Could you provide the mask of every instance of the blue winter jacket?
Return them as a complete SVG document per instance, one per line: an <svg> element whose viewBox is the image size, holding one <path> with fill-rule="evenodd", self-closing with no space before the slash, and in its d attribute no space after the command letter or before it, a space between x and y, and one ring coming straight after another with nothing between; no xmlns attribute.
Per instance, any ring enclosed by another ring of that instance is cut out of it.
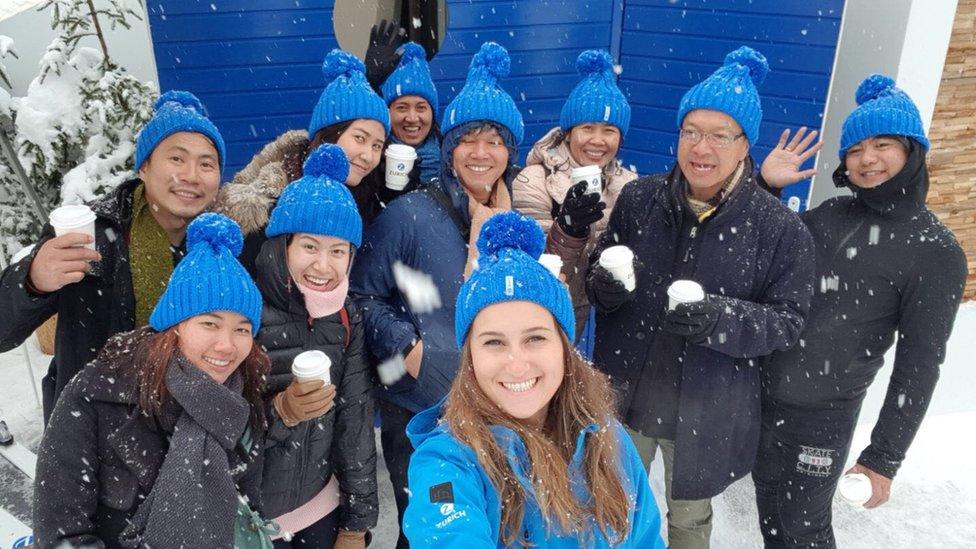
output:
<svg viewBox="0 0 976 549"><path fill-rule="evenodd" d="M407 426L407 433L415 448L408 471L411 496L404 517L403 528L411 544L420 547L457 548L470 549L504 547L501 529L501 506L494 486L471 448L457 440L440 420L443 410L443 402L416 415ZM624 489L628 496L630 533L621 544L613 547L651 549L666 547L660 536L661 519L647 474L632 440L619 423L613 421L613 427L618 433L622 453L621 468ZM531 546L551 548L611 547L594 522L584 535L559 535L557 525L549 532L533 497L534 492L527 469L527 451L520 437L508 428L493 425L490 429L528 495L522 527ZM570 466L576 495L582 500L587 499L585 472L582 468L587 435L598 430L599 425L591 424L580 432Z"/></svg>
<svg viewBox="0 0 976 549"><path fill-rule="evenodd" d="M463 281L463 273L468 251L468 236L460 231L449 213L426 190L418 190L399 197L388 205L365 231L363 244L357 255L350 277L350 290L364 314L368 347L374 356L381 361L401 353L416 340L423 340L423 355L418 379L405 374L398 382L379 391L379 397L413 412L419 412L435 404L447 394L461 360L454 333L455 300ZM429 275L438 289L442 306L428 314L412 311L395 283L392 267L397 262ZM466 231L470 228L467 195L456 180L436 179L426 184L438 186L450 200ZM507 170L505 181L509 189L517 167Z"/></svg>

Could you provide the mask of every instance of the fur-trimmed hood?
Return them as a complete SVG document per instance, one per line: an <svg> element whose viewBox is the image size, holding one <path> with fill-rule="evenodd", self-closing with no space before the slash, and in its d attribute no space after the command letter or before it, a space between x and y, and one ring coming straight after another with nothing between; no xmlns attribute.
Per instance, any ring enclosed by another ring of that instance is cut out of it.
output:
<svg viewBox="0 0 976 549"><path fill-rule="evenodd" d="M279 136L254 156L247 166L237 173L231 182L221 188L213 209L226 215L237 222L245 236L261 231L266 227L272 209L283 189L292 181L302 176L302 166L310 144L306 130L291 130Z"/></svg>

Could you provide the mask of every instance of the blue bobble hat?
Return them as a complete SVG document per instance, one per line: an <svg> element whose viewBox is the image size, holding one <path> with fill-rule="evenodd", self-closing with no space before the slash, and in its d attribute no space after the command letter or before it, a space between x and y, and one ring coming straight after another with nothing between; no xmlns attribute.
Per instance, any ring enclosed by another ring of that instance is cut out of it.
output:
<svg viewBox="0 0 976 549"><path fill-rule="evenodd" d="M631 110L629 103L617 85L611 56L604 50L586 50L577 57L576 68L583 77L570 94L562 109L560 117L560 127L567 132L574 126L585 123L603 123L616 126L624 136L629 128Z"/></svg>
<svg viewBox="0 0 976 549"><path fill-rule="evenodd" d="M193 316L218 311L231 311L246 317L251 323L252 334L259 332L262 308L262 297L251 277L235 257L242 251L243 238L239 227L235 222L223 215L215 213L206 213L199 216L190 223L187 229L186 239L188 252L175 268L165 289L149 318L149 326L158 331L163 331Z"/></svg>
<svg viewBox="0 0 976 549"><path fill-rule="evenodd" d="M856 92L856 101L859 106L847 117L843 124L839 154L841 161L845 158L848 149L862 140L880 135L897 135L911 138L918 141L927 152L930 144L926 136L918 108L909 96L895 85L895 81L890 77L880 74L872 74L862 81Z"/></svg>
<svg viewBox="0 0 976 549"><path fill-rule="evenodd" d="M704 109L722 112L733 118L741 126L751 146L757 142L762 115L760 100L757 89L764 81L769 71L767 60L759 51L743 46L725 56L724 64L710 76L689 90L681 100L677 117L677 125L681 126L686 115L692 110Z"/></svg>
<svg viewBox="0 0 976 549"><path fill-rule="evenodd" d="M159 143L174 133L183 132L199 133L205 136L212 142L218 153L221 173L223 173L226 156L224 141L218 129L207 117L204 106L196 96L186 91L171 90L163 93L155 103L155 114L139 133L136 144L135 161L135 169L139 170Z"/></svg>
<svg viewBox="0 0 976 549"><path fill-rule="evenodd" d="M313 151L305 162L302 177L289 184L282 192L271 214L266 234L269 238L282 234L305 233L335 237L348 241L357 247L361 246L363 223L352 194L344 183L348 175L349 164L344 152L338 145L324 144Z"/></svg>
<svg viewBox="0 0 976 549"><path fill-rule="evenodd" d="M462 347L473 320L481 310L496 303L510 301L528 301L544 307L551 313L570 340L575 336L575 316L570 296L565 285L538 261L545 247L545 237L540 227L535 221L516 212L505 212L494 216L485 222L478 237L479 265L460 289L456 302L455 317L455 331L458 348Z"/></svg>
<svg viewBox="0 0 976 549"><path fill-rule="evenodd" d="M513 99L499 84L499 80L509 75L511 64L509 54L505 48L494 42L485 42L472 59L465 84L462 89L447 107L444 116L443 134L447 134L452 128L474 121L491 121L499 124L511 132L517 144L521 143L524 136L524 124L522 116Z"/></svg>
<svg viewBox="0 0 976 549"><path fill-rule="evenodd" d="M387 135L390 131L390 121L387 105L371 88L365 76L365 66L356 56L339 49L333 49L325 58L322 69L326 85L314 109L308 129L309 139L313 138L316 133L323 128L343 122L359 119L374 119L384 126Z"/></svg>
<svg viewBox="0 0 976 549"><path fill-rule="evenodd" d="M387 106L401 96L418 96L424 98L430 105L436 117L439 107L438 94L432 79L424 48L415 42L407 42L403 47L403 53L397 67L382 85L381 90Z"/></svg>

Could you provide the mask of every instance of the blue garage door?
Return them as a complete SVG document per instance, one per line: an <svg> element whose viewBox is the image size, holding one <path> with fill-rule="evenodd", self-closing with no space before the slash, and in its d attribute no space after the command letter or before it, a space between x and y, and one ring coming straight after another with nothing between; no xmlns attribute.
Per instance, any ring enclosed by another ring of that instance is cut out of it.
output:
<svg viewBox="0 0 976 549"><path fill-rule="evenodd" d="M625 0L623 23L620 41L621 85L633 106L633 119L622 156L641 173L663 172L673 166L676 142L676 110L682 96L691 86L705 78L721 64L725 54L743 44L761 51L768 59L771 71L760 91L764 116L759 140L751 152L759 163L776 143L783 128L805 126L820 130L829 85L844 0L828 0L816 2L787 2L780 0L728 0L721 2L702 0ZM809 181L786 188L783 197L798 196L805 209Z"/></svg>
<svg viewBox="0 0 976 549"><path fill-rule="evenodd" d="M333 1L311 0L153 0L148 7L161 89L189 89L201 98L228 144L228 176L238 170L265 144L287 129L304 128L323 85L320 67L324 53L337 46L332 24ZM576 0L530 1L448 0L449 31L431 66L444 107L461 88L471 56L485 40L494 40L508 48L512 56L512 75L503 83L516 100L525 118L527 130L522 159L529 146L557 122L562 102L576 82L575 58L583 48L610 48L612 0L596 0L584 3Z"/></svg>

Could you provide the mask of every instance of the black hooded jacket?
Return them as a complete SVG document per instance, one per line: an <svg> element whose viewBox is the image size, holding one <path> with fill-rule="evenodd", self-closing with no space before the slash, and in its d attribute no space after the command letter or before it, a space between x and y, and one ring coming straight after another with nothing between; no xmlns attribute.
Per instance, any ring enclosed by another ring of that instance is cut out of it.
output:
<svg viewBox="0 0 976 549"><path fill-rule="evenodd" d="M892 179L875 188L859 189L848 180L843 163L833 174L835 185L852 189L854 196L835 197L802 215L815 241L817 263L814 300L799 345L773 355L763 367L765 394L774 400L812 408L858 407L881 365L886 351L897 341L894 370L881 413L868 446L857 461L882 475L894 477L924 416L945 358L946 345L963 292L967 273L966 257L951 231L924 206L929 184L923 148L912 140L906 166Z"/></svg>

